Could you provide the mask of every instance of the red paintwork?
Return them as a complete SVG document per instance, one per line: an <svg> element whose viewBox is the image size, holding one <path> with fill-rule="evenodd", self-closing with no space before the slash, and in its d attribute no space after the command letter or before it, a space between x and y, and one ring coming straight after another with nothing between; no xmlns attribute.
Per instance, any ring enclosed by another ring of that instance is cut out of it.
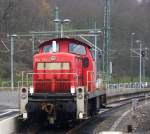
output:
<svg viewBox="0 0 150 134"><path fill-rule="evenodd" d="M94 81L95 77L94 79L96 73L94 67L95 62L92 59L92 57L89 49L91 47L84 43L74 39L60 38L62 39L55 39L47 41L43 43L39 46L39 53L35 55L34 54L33 61L34 61L33 66L34 73L33 77L34 89L35 94L36 92L40 93L44 92L59 93L63 93L70 92L71 85L72 86L83 86L87 87L87 78L89 81ZM52 62L57 63L62 62L69 63L70 65L70 70L37 70L37 63L41 62ZM86 55L79 55L71 53L68 52L70 42L74 43L78 43L81 44L86 47ZM46 53L43 53L43 46L50 44L52 41L56 41L60 46L59 52L54 53L50 52ZM86 68L84 68L82 64L82 60L84 57L88 57L89 61L89 66ZM93 83L88 83L88 91L92 91L92 93L95 89L95 82L91 82ZM50 58L51 56L55 56L56 58L53 62ZM93 77L91 74L93 73L89 73L88 75L88 79L87 76L87 72L92 72L90 71L94 71ZM78 78L78 83L77 81Z"/></svg>

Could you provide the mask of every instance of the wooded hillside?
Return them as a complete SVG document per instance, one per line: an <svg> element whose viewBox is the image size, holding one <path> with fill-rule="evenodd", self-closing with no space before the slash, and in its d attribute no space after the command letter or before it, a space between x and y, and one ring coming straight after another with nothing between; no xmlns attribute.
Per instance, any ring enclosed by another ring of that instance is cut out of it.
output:
<svg viewBox="0 0 150 134"><path fill-rule="evenodd" d="M54 25L52 20L54 19L54 10L55 6L58 6L60 10L60 14L61 18L68 18L72 20L71 27L75 29L94 28L94 23L96 22L98 28L103 28L104 14L104 0L0 0L0 37L6 44L9 49L10 47L10 41L4 37L4 34L19 33L26 33L30 31L47 31L54 30ZM149 48L150 36L150 0L143 0L142 4L135 0L112 0L111 17L111 56L113 64L113 75L118 76L129 76L131 71L130 64L130 50L129 52L131 41L131 33L135 33L134 40L134 45L136 49L139 46L136 44L136 40L142 40L144 45ZM25 69L27 70L32 69L32 58L31 60L32 51L28 51L31 49L31 41L27 41L28 43L21 41L16 48L19 50L24 50L25 52L15 54L15 58L16 74L20 71ZM9 78L10 72L10 52L5 53L0 51L0 62L1 60L0 69L0 78ZM138 57L133 59L134 67L134 75L137 76L139 72L139 61ZM150 63L148 58L146 61L146 76L150 75L149 67ZM5 48L2 42L0 42L0 49L4 52ZM102 47L102 44L99 44L99 47Z"/></svg>

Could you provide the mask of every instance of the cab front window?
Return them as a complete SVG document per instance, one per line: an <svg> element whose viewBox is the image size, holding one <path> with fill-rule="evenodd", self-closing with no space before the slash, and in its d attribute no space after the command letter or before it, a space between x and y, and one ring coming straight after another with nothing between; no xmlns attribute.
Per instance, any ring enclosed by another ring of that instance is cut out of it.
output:
<svg viewBox="0 0 150 134"><path fill-rule="evenodd" d="M53 52L53 48L54 49L52 44L48 44L50 45L47 45L43 47L43 51L44 53ZM60 44L56 43L56 52L59 52L59 45Z"/></svg>

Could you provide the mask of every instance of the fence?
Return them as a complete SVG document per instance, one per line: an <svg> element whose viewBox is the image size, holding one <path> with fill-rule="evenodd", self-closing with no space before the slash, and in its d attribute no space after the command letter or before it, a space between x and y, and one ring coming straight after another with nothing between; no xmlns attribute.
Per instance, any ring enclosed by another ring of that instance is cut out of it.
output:
<svg viewBox="0 0 150 134"><path fill-rule="evenodd" d="M126 83L112 84L107 84L107 94L110 94L108 95L113 94L118 94L123 93L121 94L126 93L136 92L142 90L140 91L144 90L144 89L149 87L149 86L148 82L142 82L141 85L141 89L140 87L140 83L138 82L134 82L136 83Z"/></svg>

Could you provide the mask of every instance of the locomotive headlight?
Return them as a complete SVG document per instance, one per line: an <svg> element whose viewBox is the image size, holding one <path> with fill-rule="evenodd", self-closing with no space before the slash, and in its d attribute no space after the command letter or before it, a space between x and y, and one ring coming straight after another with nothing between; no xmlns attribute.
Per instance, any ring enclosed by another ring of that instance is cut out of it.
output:
<svg viewBox="0 0 150 134"><path fill-rule="evenodd" d="M70 94L75 94L75 86L71 86L70 92L72 93Z"/></svg>
<svg viewBox="0 0 150 134"><path fill-rule="evenodd" d="M79 116L78 114L79 118L79 119L83 119L83 112L79 112Z"/></svg>
<svg viewBox="0 0 150 134"><path fill-rule="evenodd" d="M25 88L20 89L22 90L22 93L26 93L27 91L27 89Z"/></svg>
<svg viewBox="0 0 150 134"><path fill-rule="evenodd" d="M78 99L82 99L83 97L83 95L82 94L78 94Z"/></svg>
<svg viewBox="0 0 150 134"><path fill-rule="evenodd" d="M27 98L27 89L26 88L22 88L21 91L21 99L23 99L23 100Z"/></svg>
<svg viewBox="0 0 150 134"><path fill-rule="evenodd" d="M22 94L21 97L23 100L27 98L27 95L26 94Z"/></svg>
<svg viewBox="0 0 150 134"><path fill-rule="evenodd" d="M35 93L34 92L34 90L32 86L29 88L30 95L31 94Z"/></svg>

